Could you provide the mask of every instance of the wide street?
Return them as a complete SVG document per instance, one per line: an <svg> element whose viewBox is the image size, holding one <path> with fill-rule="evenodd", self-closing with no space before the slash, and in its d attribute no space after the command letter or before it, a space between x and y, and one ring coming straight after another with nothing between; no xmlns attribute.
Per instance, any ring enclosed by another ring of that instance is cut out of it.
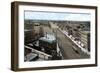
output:
<svg viewBox="0 0 100 73"><path fill-rule="evenodd" d="M80 48L75 45L67 36L64 36L66 35L62 33L59 29L55 29L57 37L57 41L60 48L63 56L65 60L66 59L78 59L87 58L90 56L82 52Z"/></svg>

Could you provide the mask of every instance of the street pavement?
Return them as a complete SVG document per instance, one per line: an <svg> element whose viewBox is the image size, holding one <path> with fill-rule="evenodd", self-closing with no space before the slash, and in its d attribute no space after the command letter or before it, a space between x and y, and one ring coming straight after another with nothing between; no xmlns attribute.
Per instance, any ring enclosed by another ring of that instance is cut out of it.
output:
<svg viewBox="0 0 100 73"><path fill-rule="evenodd" d="M80 48L73 43L67 36L64 36L66 35L62 33L59 29L55 29L56 35L57 37L57 41L60 48L63 56L65 60L66 59L78 59L89 58L89 55L86 54L82 52Z"/></svg>

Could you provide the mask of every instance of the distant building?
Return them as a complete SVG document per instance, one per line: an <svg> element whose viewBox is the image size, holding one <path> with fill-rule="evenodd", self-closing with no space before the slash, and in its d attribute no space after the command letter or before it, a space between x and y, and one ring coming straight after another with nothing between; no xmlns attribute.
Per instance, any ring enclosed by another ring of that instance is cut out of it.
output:
<svg viewBox="0 0 100 73"><path fill-rule="evenodd" d="M83 31L85 32L80 32L81 34L81 41L85 46L83 47L87 48L88 51L90 51L90 35L89 31Z"/></svg>

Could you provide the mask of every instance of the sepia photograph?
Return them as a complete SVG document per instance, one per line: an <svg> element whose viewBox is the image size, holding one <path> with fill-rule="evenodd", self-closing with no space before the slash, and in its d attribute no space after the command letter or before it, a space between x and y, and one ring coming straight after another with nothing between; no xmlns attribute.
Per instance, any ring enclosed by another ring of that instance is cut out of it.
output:
<svg viewBox="0 0 100 73"><path fill-rule="evenodd" d="M97 7L95 6L86 6L78 5L58 4L42 3L22 2L13 2L11 5L11 32L12 30L11 35L12 36L11 41L12 42L11 45L11 69L15 71L37 70L51 69L68 68L84 67L88 67L97 66Z"/></svg>
<svg viewBox="0 0 100 73"><path fill-rule="evenodd" d="M83 59L90 58L91 53L90 55L91 50L90 45L90 40L91 36L90 35L90 16L92 16L88 13L80 13L62 12L56 12L34 11L24 11L24 60L25 62L29 61L37 61L60 60L78 59Z"/></svg>

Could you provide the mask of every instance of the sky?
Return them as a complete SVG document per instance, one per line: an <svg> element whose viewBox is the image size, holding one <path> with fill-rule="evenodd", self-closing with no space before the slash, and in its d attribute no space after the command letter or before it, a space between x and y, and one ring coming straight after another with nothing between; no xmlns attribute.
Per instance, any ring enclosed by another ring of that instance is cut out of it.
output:
<svg viewBox="0 0 100 73"><path fill-rule="evenodd" d="M61 12L46 12L32 11L25 11L24 13L24 17L26 20L30 20L28 19L33 20L64 20L77 21L90 21L90 19L91 15L86 13L75 13Z"/></svg>

